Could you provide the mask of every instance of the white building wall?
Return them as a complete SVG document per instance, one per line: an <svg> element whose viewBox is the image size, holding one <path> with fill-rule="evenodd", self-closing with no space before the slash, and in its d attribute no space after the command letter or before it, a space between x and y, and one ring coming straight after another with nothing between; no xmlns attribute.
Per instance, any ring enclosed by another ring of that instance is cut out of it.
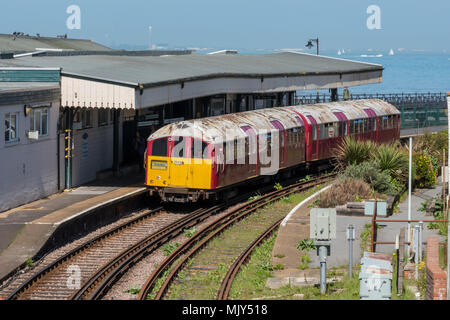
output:
<svg viewBox="0 0 450 320"><path fill-rule="evenodd" d="M48 131L48 136L41 137L37 140L31 140L27 138L26 133L30 127L30 116L25 117L23 104L12 106L0 106L0 212L44 197L45 197L58 191L57 137L56 128L59 112L59 102L53 101L52 106L49 110ZM18 113L18 133L19 141L11 143L5 143L5 113L14 112ZM42 105L50 104L48 102L43 102Z"/></svg>
<svg viewBox="0 0 450 320"><path fill-rule="evenodd" d="M114 146L113 137L113 128L112 119L110 119L107 125L98 126L98 109L92 109L92 128L81 129L79 130L75 129L74 136L74 146L72 162L72 186L78 186L96 179L96 174L100 171L111 169L113 164L113 150ZM122 116L119 123L119 163L122 159Z"/></svg>

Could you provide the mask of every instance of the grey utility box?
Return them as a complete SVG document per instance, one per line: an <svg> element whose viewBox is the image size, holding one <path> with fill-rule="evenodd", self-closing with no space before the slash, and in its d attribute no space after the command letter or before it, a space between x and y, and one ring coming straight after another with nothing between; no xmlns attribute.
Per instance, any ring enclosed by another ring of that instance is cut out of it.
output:
<svg viewBox="0 0 450 320"><path fill-rule="evenodd" d="M361 270L359 275L360 285L360 300L387 300L391 299L392 283L392 274L393 270L392 265L389 261L382 259L370 258L366 256L361 259Z"/></svg>
<svg viewBox="0 0 450 320"><path fill-rule="evenodd" d="M320 208L313 208L310 212L310 239L321 240L325 241L336 238L336 209Z"/></svg>

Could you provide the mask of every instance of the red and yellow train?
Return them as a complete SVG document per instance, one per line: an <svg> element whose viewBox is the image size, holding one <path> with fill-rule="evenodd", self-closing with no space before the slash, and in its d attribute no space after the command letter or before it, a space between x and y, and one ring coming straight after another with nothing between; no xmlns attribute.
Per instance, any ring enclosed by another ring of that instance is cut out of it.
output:
<svg viewBox="0 0 450 320"><path fill-rule="evenodd" d="M400 138L400 112L392 105L379 99L369 99L309 105L300 105L257 110L179 122L167 125L153 133L148 139L146 155L146 182L151 194L159 194L163 201L180 202L194 202L200 199L218 199L233 196L244 186L255 184L282 176L287 177L300 168L307 168L310 164L333 159L335 147L339 145L345 136L351 136L363 140L371 140L378 143L388 143ZM275 175L263 174L269 165L277 169ZM268 165L264 154L273 161ZM277 141L277 150L270 147Z"/></svg>

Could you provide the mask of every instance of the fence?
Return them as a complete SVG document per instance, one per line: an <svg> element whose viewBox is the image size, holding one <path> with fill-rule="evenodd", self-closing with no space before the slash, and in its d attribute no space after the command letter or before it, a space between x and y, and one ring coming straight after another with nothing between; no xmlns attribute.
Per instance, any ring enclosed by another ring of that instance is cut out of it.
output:
<svg viewBox="0 0 450 320"><path fill-rule="evenodd" d="M448 125L447 110L447 98L446 93L400 93L398 94L351 94L351 100L362 99L380 99L390 103L397 107L401 113L401 129L415 129L438 126ZM310 94L308 95L299 95L295 97L296 104L309 104L331 102L331 94ZM342 94L337 100L343 100Z"/></svg>

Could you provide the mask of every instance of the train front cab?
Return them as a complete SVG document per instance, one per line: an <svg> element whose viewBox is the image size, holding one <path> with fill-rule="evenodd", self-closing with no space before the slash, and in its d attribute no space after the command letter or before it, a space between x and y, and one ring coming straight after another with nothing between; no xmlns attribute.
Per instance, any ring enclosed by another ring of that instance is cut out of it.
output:
<svg viewBox="0 0 450 320"><path fill-rule="evenodd" d="M213 166L210 145L203 141L189 137L163 137L148 141L147 151L146 180L146 184L149 188L151 194L158 193L163 200L175 202L181 202L196 201L200 198L208 198L208 193L204 191L211 189L213 176L212 175Z"/></svg>

